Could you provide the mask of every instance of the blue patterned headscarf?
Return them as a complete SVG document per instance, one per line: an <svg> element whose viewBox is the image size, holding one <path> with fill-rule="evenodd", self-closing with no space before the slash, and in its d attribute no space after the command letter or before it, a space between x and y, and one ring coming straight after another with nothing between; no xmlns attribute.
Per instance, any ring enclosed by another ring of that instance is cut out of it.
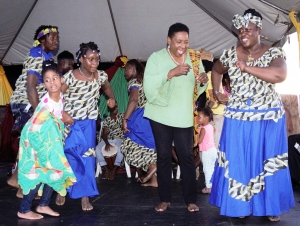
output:
<svg viewBox="0 0 300 226"><path fill-rule="evenodd" d="M262 22L261 18L257 16L254 16L250 13L248 13L242 16L238 14L234 15L233 20L232 19L233 24L236 29L240 29L243 25L246 29L248 26L250 21L258 27L262 29Z"/></svg>

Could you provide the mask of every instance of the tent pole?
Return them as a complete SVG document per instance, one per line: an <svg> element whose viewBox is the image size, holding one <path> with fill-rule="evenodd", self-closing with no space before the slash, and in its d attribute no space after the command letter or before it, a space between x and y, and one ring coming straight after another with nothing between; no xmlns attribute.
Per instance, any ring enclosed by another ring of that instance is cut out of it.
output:
<svg viewBox="0 0 300 226"><path fill-rule="evenodd" d="M9 50L13 44L17 37L24 25L31 13L35 6L38 1L39 0L35 0L35 1L27 14L18 30L15 35L11 42L10 43L3 56L0 60L0 64L2 64L2 62Z"/></svg>
<svg viewBox="0 0 300 226"><path fill-rule="evenodd" d="M119 49L121 55L123 55L122 50L120 43L120 42L116 26L112 10L110 2L110 0L107 0L110 12L111 18L113 23L114 29L116 36Z"/></svg>
<svg viewBox="0 0 300 226"><path fill-rule="evenodd" d="M206 13L217 22L228 31L236 37L237 37L239 36L226 26L219 20L213 15L204 8L195 0L190 0L202 10Z"/></svg>

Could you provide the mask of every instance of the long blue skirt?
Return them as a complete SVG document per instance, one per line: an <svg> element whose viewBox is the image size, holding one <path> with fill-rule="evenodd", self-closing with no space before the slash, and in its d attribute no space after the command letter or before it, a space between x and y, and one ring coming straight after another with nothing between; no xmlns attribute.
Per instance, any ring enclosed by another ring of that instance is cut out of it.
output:
<svg viewBox="0 0 300 226"><path fill-rule="evenodd" d="M220 147L214 173L212 179L212 192L210 196L210 203L220 208L220 214L231 217L248 216L251 214L254 216L280 216L282 211L286 212L295 205L288 166L287 150L288 152L285 116L276 122L273 120L249 121L225 118L220 142Z"/></svg>
<svg viewBox="0 0 300 226"><path fill-rule="evenodd" d="M85 197L92 197L100 194L99 193L95 178L95 168L96 158L93 156L88 156L84 155L88 150L90 148L95 150L96 142L96 120L87 119L85 120L74 120L74 125L70 126L70 132L65 140L65 144L64 148L65 154L67 158L76 177L77 181L74 185L67 190L70 198L75 199Z"/></svg>

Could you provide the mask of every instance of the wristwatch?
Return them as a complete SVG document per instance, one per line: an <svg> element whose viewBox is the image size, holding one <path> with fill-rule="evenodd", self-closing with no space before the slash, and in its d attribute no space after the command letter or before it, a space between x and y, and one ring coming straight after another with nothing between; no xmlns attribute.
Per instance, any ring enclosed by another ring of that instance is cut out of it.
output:
<svg viewBox="0 0 300 226"><path fill-rule="evenodd" d="M214 93L216 95L219 93L221 93L217 90L215 90Z"/></svg>

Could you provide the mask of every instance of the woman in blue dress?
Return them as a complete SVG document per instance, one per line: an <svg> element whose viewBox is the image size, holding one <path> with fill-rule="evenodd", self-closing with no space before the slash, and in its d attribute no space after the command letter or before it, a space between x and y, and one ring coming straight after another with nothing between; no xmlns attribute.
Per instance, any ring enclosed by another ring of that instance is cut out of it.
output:
<svg viewBox="0 0 300 226"><path fill-rule="evenodd" d="M243 16L235 15L233 19L233 24L238 30L238 37L240 44L224 51L220 58L215 64L212 70L212 80L214 95L221 104L228 102L224 113L225 119L223 127L217 161L212 181L212 192L210 198L210 203L220 207L220 214L231 217L260 216L268 216L269 221L280 221L281 211L287 211L294 206L294 201L288 166L285 115L284 109L279 94L275 92L275 83L283 82L286 78L287 70L284 51L280 48L267 46L259 41L262 30L262 15L253 9L247 9ZM229 98L219 92L222 76L225 72L229 72L231 91Z"/></svg>

